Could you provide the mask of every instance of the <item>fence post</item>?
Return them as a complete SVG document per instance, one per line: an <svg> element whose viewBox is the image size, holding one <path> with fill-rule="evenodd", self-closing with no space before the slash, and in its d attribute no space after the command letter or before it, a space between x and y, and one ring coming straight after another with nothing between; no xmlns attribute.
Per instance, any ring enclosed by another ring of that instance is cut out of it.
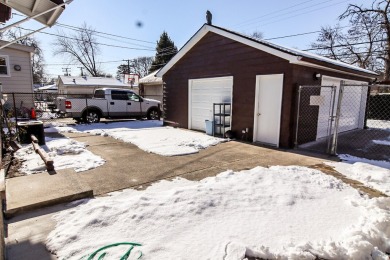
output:
<svg viewBox="0 0 390 260"><path fill-rule="evenodd" d="M344 81L340 81L340 86L338 100L336 114L335 123L335 127L333 136L333 140L331 149L331 153L332 155L336 155L337 151L337 144L338 134L339 122L341 114L341 108L343 96L344 88Z"/></svg>
<svg viewBox="0 0 390 260"><path fill-rule="evenodd" d="M336 86L332 86L332 94L330 103L331 108L330 113L330 117L328 127L328 136L327 153L331 153L332 133L333 122L335 119L334 113L334 109L336 94L337 88Z"/></svg>
<svg viewBox="0 0 390 260"><path fill-rule="evenodd" d="M88 120L89 115L88 108L88 95L85 96L86 108L86 114L85 123L88 124L89 123Z"/></svg>
<svg viewBox="0 0 390 260"><path fill-rule="evenodd" d="M299 86L298 91L297 108L297 117L296 122L295 137L294 148L297 149L298 147L298 132L299 126L300 110L300 105L301 95L301 91L303 87L301 86Z"/></svg>
<svg viewBox="0 0 390 260"><path fill-rule="evenodd" d="M17 132L18 130L18 121L16 108L15 93L10 93L12 94L13 102L13 109L15 121L15 128Z"/></svg>

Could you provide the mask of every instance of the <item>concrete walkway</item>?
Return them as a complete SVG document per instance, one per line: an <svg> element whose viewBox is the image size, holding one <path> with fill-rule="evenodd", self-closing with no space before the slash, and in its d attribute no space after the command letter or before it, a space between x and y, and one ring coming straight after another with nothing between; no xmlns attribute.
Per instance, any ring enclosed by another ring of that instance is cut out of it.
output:
<svg viewBox="0 0 390 260"><path fill-rule="evenodd" d="M169 157L144 152L134 145L122 142L109 137L96 136L85 134L69 134L67 136L88 145L88 150L105 159L106 163L102 166L88 171L76 173L71 169L60 170L52 173L43 173L8 179L6 180L7 194L6 214L8 218L22 212L73 200L102 194L127 188L147 185L158 180L180 176L192 180L199 180L209 176L213 176L228 169L237 170L249 169L258 166L281 165L300 165L309 166L321 163L325 160L298 154L260 147L234 141L220 144L192 155Z"/></svg>

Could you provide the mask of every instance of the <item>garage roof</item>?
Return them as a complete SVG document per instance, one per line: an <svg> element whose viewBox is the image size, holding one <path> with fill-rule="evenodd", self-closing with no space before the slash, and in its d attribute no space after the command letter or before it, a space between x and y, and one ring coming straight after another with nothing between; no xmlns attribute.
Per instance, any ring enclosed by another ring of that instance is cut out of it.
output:
<svg viewBox="0 0 390 260"><path fill-rule="evenodd" d="M157 84L161 83L162 84L163 82L161 77L157 77L156 75L159 70L156 70L142 78L139 81L140 84Z"/></svg>
<svg viewBox="0 0 390 260"><path fill-rule="evenodd" d="M60 75L59 78L65 86L95 86L120 87L127 88L131 86L129 85L124 83L114 78L97 77L77 76L64 76Z"/></svg>
<svg viewBox="0 0 390 260"><path fill-rule="evenodd" d="M219 27L212 25L204 24L168 63L158 72L156 76L161 77L193 47L198 42L209 32L212 32L231 39L244 44L287 60L291 63L294 64L311 67L316 67L329 70L335 70L328 67L327 66L337 67L340 71L347 70L356 72L359 74L363 74L370 78L374 78L378 76L377 73L352 65L308 52L285 47L263 40L256 40L247 36Z"/></svg>
<svg viewBox="0 0 390 260"><path fill-rule="evenodd" d="M4 0L0 0L0 4L1 3L7 6L20 12L29 17L32 17L38 14L43 13L43 14L33 18L43 24L47 26L52 26L57 20L62 13L65 8L64 1L62 0ZM50 10L60 5L64 5L62 7L52 10ZM44 13L46 11L50 12ZM68 2L70 1L65 1Z"/></svg>

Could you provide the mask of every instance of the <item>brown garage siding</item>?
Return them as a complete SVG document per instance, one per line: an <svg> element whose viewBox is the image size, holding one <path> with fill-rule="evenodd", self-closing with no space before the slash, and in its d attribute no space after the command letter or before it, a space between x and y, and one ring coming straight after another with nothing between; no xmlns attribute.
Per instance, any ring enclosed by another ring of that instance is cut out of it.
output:
<svg viewBox="0 0 390 260"><path fill-rule="evenodd" d="M166 92L166 120L180 123L181 127L188 128L188 79L195 79L228 76L233 76L233 108L232 129L239 138L242 129L246 128L250 128L250 140L252 140L254 115L256 75L284 73L289 74L289 65L287 61L224 37L210 32L202 39L163 76L163 79L166 84L165 88Z"/></svg>

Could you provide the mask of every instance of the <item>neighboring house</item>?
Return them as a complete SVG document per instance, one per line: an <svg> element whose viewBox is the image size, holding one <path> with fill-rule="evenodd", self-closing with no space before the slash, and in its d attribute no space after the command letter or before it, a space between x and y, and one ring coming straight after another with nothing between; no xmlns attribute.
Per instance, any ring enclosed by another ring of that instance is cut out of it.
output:
<svg viewBox="0 0 390 260"><path fill-rule="evenodd" d="M11 102L11 98L9 93L23 93L25 94L15 94L15 106L18 107L22 106L27 107L33 107L33 95L31 94L33 91L33 80L32 71L31 56L34 51L33 47L17 44L13 44L0 50L0 81L2 85L2 93L8 93L5 97L9 99L8 102ZM9 43L6 41L0 41L0 46Z"/></svg>
<svg viewBox="0 0 390 260"><path fill-rule="evenodd" d="M163 81L161 77L158 77L154 75L159 71L157 70L140 79L139 82L139 91L140 95L144 96L144 97L153 99L161 101L162 104L163 102Z"/></svg>
<svg viewBox="0 0 390 260"><path fill-rule="evenodd" d="M138 93L138 88L131 88L130 84L125 84L118 80L114 78L97 77L79 76L63 76L59 75L57 83L58 89L59 94L71 95L88 94L93 94L95 89L100 88L108 87L113 88L119 88L132 89Z"/></svg>
<svg viewBox="0 0 390 260"><path fill-rule="evenodd" d="M44 93L58 93L58 88L56 84L51 84L53 85L48 85L44 86L34 89L35 92Z"/></svg>
<svg viewBox="0 0 390 260"><path fill-rule="evenodd" d="M36 100L41 101L53 101L57 96L58 92L58 88L56 84L51 84L53 85L48 85L37 88L34 89Z"/></svg>
<svg viewBox="0 0 390 260"><path fill-rule="evenodd" d="M283 47L263 40L259 41L237 33L218 27L210 25L204 25L156 75L162 77L165 85L164 93L165 119L166 124L174 123L184 128L205 131L205 120L214 120L213 111L213 103L224 102L231 103L230 118L230 128L236 137L241 137L243 131L248 130L247 136L249 140L275 146L292 147L295 133L297 93L299 85L340 85L340 81L344 80L362 83L369 82L378 77L376 73L317 55L302 51ZM362 93L358 100L350 100L360 105L354 107L361 108L360 102L365 104L366 93ZM313 123L313 139L316 140L318 115ZM356 110L351 117L359 117L364 116L364 111ZM352 122L361 121L360 118L353 118ZM351 129L356 126L352 125L343 129Z"/></svg>

